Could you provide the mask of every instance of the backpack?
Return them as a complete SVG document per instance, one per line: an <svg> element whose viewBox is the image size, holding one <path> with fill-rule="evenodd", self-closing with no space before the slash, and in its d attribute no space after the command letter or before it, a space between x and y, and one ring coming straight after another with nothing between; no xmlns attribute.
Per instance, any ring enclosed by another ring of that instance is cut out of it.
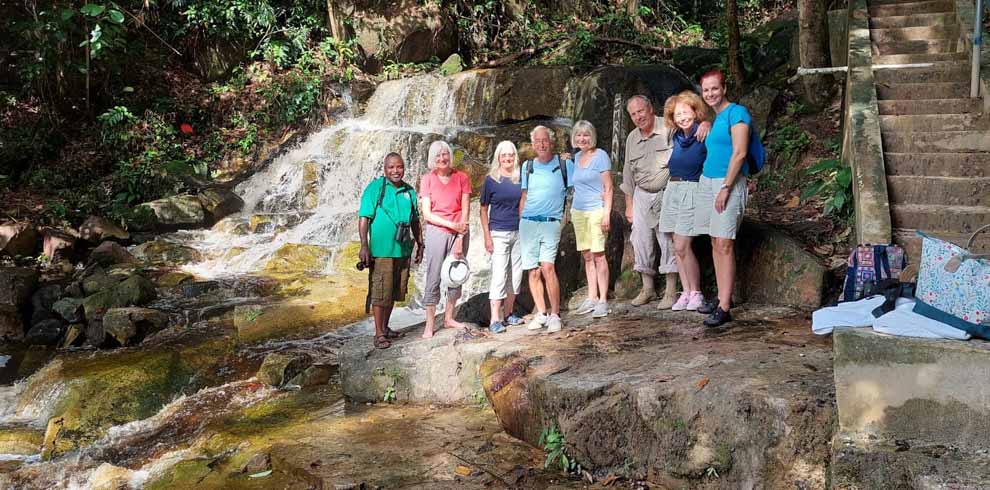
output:
<svg viewBox="0 0 990 490"><path fill-rule="evenodd" d="M882 287L885 280L897 279L907 264L906 256L903 248L898 245L873 245L867 244L857 246L851 251L847 263L848 267L843 288L842 301L854 301L877 294L883 294Z"/></svg>
<svg viewBox="0 0 990 490"><path fill-rule="evenodd" d="M559 155L554 155L558 160L559 164L558 168L560 171L564 187L565 193L568 188L568 179L566 167L566 161L561 161ZM526 167L527 183L529 180L529 176L533 175L534 169L533 160L526 160L523 165Z"/></svg>
<svg viewBox="0 0 990 490"><path fill-rule="evenodd" d="M747 154L743 171L745 175L750 176L758 174L763 168L766 160L766 150L760 139L759 132L751 120L749 127L749 142L747 150ZM730 135L731 133L731 125L730 127Z"/></svg>

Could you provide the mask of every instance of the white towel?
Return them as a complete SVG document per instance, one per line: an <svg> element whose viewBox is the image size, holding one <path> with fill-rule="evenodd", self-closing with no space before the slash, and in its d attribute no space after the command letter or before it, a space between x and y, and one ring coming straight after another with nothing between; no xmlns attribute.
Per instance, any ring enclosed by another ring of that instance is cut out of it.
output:
<svg viewBox="0 0 990 490"><path fill-rule="evenodd" d="M873 310L885 302L885 298L881 294L859 300L840 303L835 306L822 308L813 312L812 317L812 331L818 335L830 335L835 327L864 327L871 326L875 318L872 314Z"/></svg>
<svg viewBox="0 0 990 490"><path fill-rule="evenodd" d="M971 338L970 334L942 322L937 321L913 312L914 300L908 300L903 304L899 298L894 310L876 319L873 323L874 331L897 336L929 338L938 338L962 340L967 340Z"/></svg>

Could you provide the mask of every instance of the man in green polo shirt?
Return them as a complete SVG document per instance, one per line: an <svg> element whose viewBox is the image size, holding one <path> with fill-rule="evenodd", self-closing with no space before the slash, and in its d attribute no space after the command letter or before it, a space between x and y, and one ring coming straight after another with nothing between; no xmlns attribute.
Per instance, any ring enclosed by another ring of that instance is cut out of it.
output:
<svg viewBox="0 0 990 490"><path fill-rule="evenodd" d="M414 242L416 246L415 263L420 263L423 255L419 218L416 205L417 197L414 188L402 180L405 174L404 161L399 154L391 152L384 159L384 177L373 180L363 191L359 212L359 233L361 244L359 255L362 264L370 268L368 297L373 311L375 327L374 347L383 349L391 346L390 340L402 335L388 328L388 324L394 303L405 299L409 274L409 260L412 255Z"/></svg>

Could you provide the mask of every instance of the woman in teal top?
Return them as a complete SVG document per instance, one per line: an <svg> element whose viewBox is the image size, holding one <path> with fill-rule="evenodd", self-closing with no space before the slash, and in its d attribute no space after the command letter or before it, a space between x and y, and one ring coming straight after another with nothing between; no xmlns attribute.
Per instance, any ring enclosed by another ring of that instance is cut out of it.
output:
<svg viewBox="0 0 990 490"><path fill-rule="evenodd" d="M706 326L716 327L732 320L730 311L735 272L734 241L743 216L748 195L746 179L743 169L748 147L751 121L750 115L746 107L730 102L725 95L725 77L719 70L712 70L701 76L702 97L717 115L705 144L707 153L697 191L696 228L697 233L707 233L711 236L718 296L717 301L701 307L698 311L709 315L704 322Z"/></svg>

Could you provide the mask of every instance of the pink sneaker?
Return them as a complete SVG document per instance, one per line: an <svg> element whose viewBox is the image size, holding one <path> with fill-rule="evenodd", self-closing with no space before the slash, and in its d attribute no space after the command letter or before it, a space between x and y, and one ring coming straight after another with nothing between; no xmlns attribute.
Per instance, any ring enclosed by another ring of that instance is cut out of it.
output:
<svg viewBox="0 0 990 490"><path fill-rule="evenodd" d="M681 292L677 301L672 305L671 309L674 311L680 311L688 309L689 303L691 296L688 292Z"/></svg>
<svg viewBox="0 0 990 490"><path fill-rule="evenodd" d="M690 311L695 311L704 304L704 299L703 294L699 291L692 291L690 294L690 299L685 308Z"/></svg>

